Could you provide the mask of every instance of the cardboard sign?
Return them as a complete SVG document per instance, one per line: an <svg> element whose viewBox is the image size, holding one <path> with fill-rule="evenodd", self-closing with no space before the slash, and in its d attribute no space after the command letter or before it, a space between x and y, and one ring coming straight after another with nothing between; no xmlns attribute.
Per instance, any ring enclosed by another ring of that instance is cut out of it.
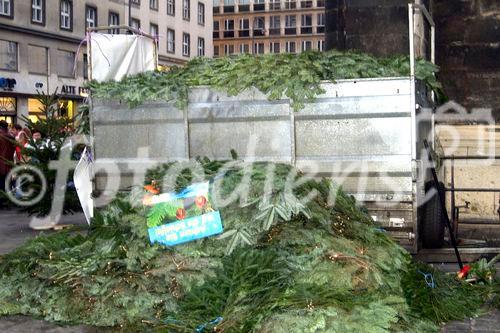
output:
<svg viewBox="0 0 500 333"><path fill-rule="evenodd" d="M166 193L145 197L145 204L152 206L148 214L147 220L149 237L151 242L171 246L219 234L223 232L223 228L220 213L214 210L210 199L209 190L209 182L193 184L176 193Z"/></svg>

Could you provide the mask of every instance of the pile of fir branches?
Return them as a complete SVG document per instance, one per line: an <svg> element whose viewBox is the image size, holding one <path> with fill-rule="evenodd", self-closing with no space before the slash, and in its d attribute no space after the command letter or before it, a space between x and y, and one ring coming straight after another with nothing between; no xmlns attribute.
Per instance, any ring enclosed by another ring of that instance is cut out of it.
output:
<svg viewBox="0 0 500 333"><path fill-rule="evenodd" d="M320 85L321 81L326 80L333 82L342 79L397 77L410 75L410 62L408 56L398 56L379 58L364 53L331 51L325 52L310 51L297 54L268 54L261 56L243 55L213 59L203 58L195 58L182 67L173 67L167 72L149 72L124 78L119 82L111 81L102 83L94 82L89 83L93 97L105 99L113 98L126 102L131 106L136 106L146 101L164 100L176 102L177 106L182 108L187 105L189 87L207 85L231 95L235 95L253 86L267 95L270 100L289 98L295 111L299 110L308 102L312 102L316 96L324 92ZM438 71L438 66L421 59L416 62L416 78L425 82L428 88L435 91L440 100L445 100L442 88L435 75Z"/></svg>
<svg viewBox="0 0 500 333"><path fill-rule="evenodd" d="M220 191L229 204L220 208L225 232L219 237L211 237L171 247L149 244L147 230L147 216L150 210L142 205L143 190L137 190L116 200L104 210L97 213L87 235L73 235L67 231L35 238L0 260L0 315L23 314L65 323L81 323L98 326L123 326L129 331L202 332L437 332L439 322L474 315L485 301L493 296L499 284L472 286L455 278L413 263L410 256L384 233L376 228L364 210L357 205L354 199L328 181L306 179L294 168L284 164L221 162L199 159L205 179L213 179L212 187ZM147 181L155 180L162 191L172 191L191 184L196 178L188 169L191 163L163 165L149 172ZM246 177L250 180L247 195L231 196ZM435 288L428 285L420 272L434 274ZM172 166L183 171L172 179L164 176ZM294 179L298 185L291 192L287 190L287 179ZM318 194L306 204L300 199L312 191ZM335 200L329 200L333 189ZM271 182L267 176L275 175Z"/></svg>

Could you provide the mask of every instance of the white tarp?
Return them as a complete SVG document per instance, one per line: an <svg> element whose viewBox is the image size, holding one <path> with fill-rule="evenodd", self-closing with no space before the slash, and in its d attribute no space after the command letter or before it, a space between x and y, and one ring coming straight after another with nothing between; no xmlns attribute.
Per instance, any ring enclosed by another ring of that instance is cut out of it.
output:
<svg viewBox="0 0 500 333"><path fill-rule="evenodd" d="M79 161L75 169L73 178L76 190L86 219L89 224L93 215L92 183L93 171L93 162L92 157L90 152L85 148Z"/></svg>
<svg viewBox="0 0 500 333"><path fill-rule="evenodd" d="M138 35L112 34L90 33L91 60L90 58L91 67L91 78L100 82L104 81L113 80L119 81L126 75L136 74L155 69L156 62L155 47L155 41L145 36Z"/></svg>

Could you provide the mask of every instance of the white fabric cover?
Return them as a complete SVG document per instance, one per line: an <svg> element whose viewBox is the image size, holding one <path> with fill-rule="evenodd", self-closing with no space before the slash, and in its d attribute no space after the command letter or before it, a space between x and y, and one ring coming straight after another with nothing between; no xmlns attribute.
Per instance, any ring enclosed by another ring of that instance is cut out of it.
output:
<svg viewBox="0 0 500 333"><path fill-rule="evenodd" d="M147 37L138 35L112 34L90 33L91 60L91 78L100 82L104 81L113 80L119 81L126 75L130 75L150 71L155 69L155 42L151 39Z"/></svg>
<svg viewBox="0 0 500 333"><path fill-rule="evenodd" d="M90 154L86 148L85 148L79 161L74 171L73 179L80 203L88 224L90 224L91 220L93 216L92 181L93 175L93 163L92 158Z"/></svg>

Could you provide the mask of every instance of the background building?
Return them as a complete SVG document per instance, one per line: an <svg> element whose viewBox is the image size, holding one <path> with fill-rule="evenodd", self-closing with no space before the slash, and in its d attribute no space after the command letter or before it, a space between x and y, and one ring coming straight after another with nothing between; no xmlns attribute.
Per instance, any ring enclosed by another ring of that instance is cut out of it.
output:
<svg viewBox="0 0 500 333"><path fill-rule="evenodd" d="M131 26L142 30L153 35L158 35L159 57L159 62L164 65L181 64L190 58L198 56L205 56L212 57L213 53L212 32L212 9L210 0L131 0L132 5L131 12ZM128 4L125 11L128 18Z"/></svg>
<svg viewBox="0 0 500 333"><path fill-rule="evenodd" d="M34 119L40 114L39 105L36 99L37 91L48 93L52 93L57 89L62 101L60 106L61 114L70 117L75 115L78 103L87 94L83 87L87 74L87 61L85 44L77 56L78 48L85 36L85 28L90 27L116 25L127 25L129 21L129 0L0 0L0 118L9 122L19 122L21 114ZM167 65L184 63L191 58L199 55L212 56L212 4L207 5L206 0L131 0L131 25L158 36L159 56L160 64Z"/></svg>
<svg viewBox="0 0 500 333"><path fill-rule="evenodd" d="M285 52L290 53L297 53L307 50L324 50L325 12L325 0L214 0L213 17L214 56L221 56L242 53L251 53L256 54Z"/></svg>

